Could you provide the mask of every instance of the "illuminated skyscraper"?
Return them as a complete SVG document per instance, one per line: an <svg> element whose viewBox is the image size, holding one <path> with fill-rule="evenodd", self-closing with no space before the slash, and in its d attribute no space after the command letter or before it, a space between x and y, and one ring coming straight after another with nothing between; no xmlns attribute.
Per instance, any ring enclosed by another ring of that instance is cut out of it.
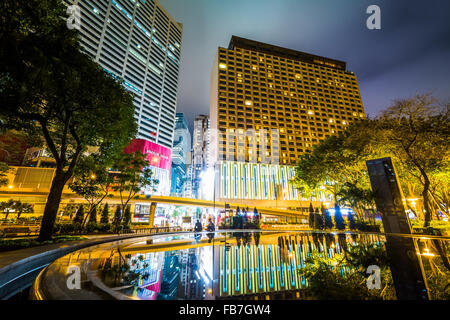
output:
<svg viewBox="0 0 450 320"><path fill-rule="evenodd" d="M293 168L300 155L311 151L313 145L329 136L343 131L346 126L365 117L356 76L351 72L346 70L345 62L314 55L233 36L228 48L219 48L215 58L211 78L210 113L211 140L210 155L216 166L220 192L219 199L296 200L300 197L289 181L294 174Z"/></svg>
<svg viewBox="0 0 450 320"><path fill-rule="evenodd" d="M125 88L134 94L135 115L138 125L138 138L148 140L166 147L172 148L176 108L182 34L182 25L174 20L157 0L89 0L66 0L66 4L77 5L80 9L81 18L80 31L80 41L84 51L103 67L103 69L114 77L123 79Z"/></svg>
<svg viewBox="0 0 450 320"><path fill-rule="evenodd" d="M180 197L183 196L184 183L186 179L186 165L188 161L187 156L190 156L191 142L191 136L189 130L188 124L186 118L183 113L176 113L176 120L174 137L174 141L172 149L171 188L171 195Z"/></svg>
<svg viewBox="0 0 450 320"><path fill-rule="evenodd" d="M196 117L194 123L192 161L192 177L193 185L192 190L194 198L199 198L200 185L201 181L201 176L206 170L210 165L209 161L210 145L210 121L208 116L204 115L200 115Z"/></svg>

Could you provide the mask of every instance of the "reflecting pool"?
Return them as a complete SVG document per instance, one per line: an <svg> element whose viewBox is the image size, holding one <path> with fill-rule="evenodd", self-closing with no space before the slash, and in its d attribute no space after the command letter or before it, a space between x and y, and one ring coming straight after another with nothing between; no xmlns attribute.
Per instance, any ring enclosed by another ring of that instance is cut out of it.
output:
<svg viewBox="0 0 450 320"><path fill-rule="evenodd" d="M145 237L100 245L75 252L57 260L45 269L38 278L34 286L35 298L50 299L119 299L164 300L259 299L307 299L311 297L308 291L309 286L317 286L317 278L309 278L313 266L320 269L322 263L344 278L356 273L366 272L357 265L366 263L365 258L361 260L361 251L385 256L385 236L378 234L350 233L285 232L281 231L265 232L253 231L249 232L235 231L229 232L203 233ZM76 270L80 270L80 286L75 290L68 288L76 285ZM353 263L352 256L364 262ZM383 282L385 293L389 284ZM380 257L375 257L376 263L381 263ZM364 288L366 283L357 283Z"/></svg>

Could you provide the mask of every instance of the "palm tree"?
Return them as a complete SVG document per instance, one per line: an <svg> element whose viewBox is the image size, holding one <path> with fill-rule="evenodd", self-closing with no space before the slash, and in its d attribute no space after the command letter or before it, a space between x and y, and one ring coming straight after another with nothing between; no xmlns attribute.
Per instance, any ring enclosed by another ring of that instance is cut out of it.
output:
<svg viewBox="0 0 450 320"><path fill-rule="evenodd" d="M0 205L0 210L6 214L5 219L6 221L8 218L9 214L11 210L16 210L16 202L13 200L11 199L6 202L1 202Z"/></svg>
<svg viewBox="0 0 450 320"><path fill-rule="evenodd" d="M17 213L17 219L19 219L22 213L33 213L34 211L33 205L32 205L28 203L22 203L21 201L17 201L16 203Z"/></svg>

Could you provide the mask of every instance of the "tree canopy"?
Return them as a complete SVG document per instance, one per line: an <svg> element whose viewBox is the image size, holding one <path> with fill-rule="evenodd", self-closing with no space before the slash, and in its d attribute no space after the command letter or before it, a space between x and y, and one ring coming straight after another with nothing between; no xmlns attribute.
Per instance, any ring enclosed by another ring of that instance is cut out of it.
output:
<svg viewBox="0 0 450 320"><path fill-rule="evenodd" d="M44 212L39 240L48 240L51 236L64 184L70 179L79 160L86 152L100 150L104 153L114 153L122 150L136 134L136 128L132 95L125 90L120 82L109 75L94 61L81 51L76 31L68 29L64 20L66 8L60 0L32 0L23 2L12 0L4 0L0 6L0 62L0 98L2 102L0 117L4 120L6 127L25 131L32 135L42 136L46 147L51 153L56 162L56 170Z"/></svg>
<svg viewBox="0 0 450 320"><path fill-rule="evenodd" d="M448 209L449 189L448 185L450 169L449 162L450 142L449 125L449 104L439 105L428 93L405 99L397 100L376 118L359 121L338 135L328 137L313 148L312 152L301 157L295 171L294 183L300 191L309 190L317 193L323 185L334 197L336 202L352 206L360 219L364 210L374 206L372 192L365 162L370 159L385 157L391 157L395 163L402 187L406 194L411 194L420 189L424 205L425 226L429 225L432 211L438 209L450 216Z"/></svg>

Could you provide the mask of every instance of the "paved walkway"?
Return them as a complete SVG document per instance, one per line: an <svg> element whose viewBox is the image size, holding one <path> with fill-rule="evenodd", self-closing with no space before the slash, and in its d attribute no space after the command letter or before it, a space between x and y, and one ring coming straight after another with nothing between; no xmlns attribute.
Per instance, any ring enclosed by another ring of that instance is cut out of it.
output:
<svg viewBox="0 0 450 320"><path fill-rule="evenodd" d="M111 238L115 238L120 239L126 237L130 237L130 235L124 235L118 236L115 234L110 235L81 235L89 239L81 240L71 241L53 244L43 245L34 247L15 250L3 252L0 252L0 269L15 262L22 260L28 257L32 256L48 251L60 248L63 248L83 243L90 242L94 242L99 240Z"/></svg>

